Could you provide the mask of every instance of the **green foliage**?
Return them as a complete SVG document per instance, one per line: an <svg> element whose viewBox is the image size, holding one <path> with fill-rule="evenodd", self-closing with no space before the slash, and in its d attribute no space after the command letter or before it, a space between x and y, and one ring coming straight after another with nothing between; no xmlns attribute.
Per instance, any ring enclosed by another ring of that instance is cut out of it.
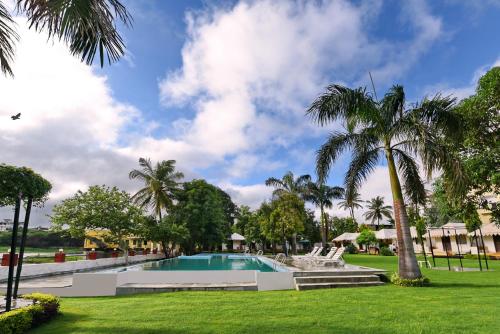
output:
<svg viewBox="0 0 500 334"><path fill-rule="evenodd" d="M397 273L393 273L391 277L391 284L392 282L395 286L396 285L407 287L422 287L429 286L430 282L429 278L422 276L418 278L414 279L405 279L400 277Z"/></svg>
<svg viewBox="0 0 500 334"><path fill-rule="evenodd" d="M348 232L353 233L357 231L358 227L358 225L356 221L350 217L341 217L333 216L331 219L331 233L330 239L332 239L344 233Z"/></svg>
<svg viewBox="0 0 500 334"><path fill-rule="evenodd" d="M349 245L345 246L345 252L349 254L357 254L358 252L358 250L354 244L347 244Z"/></svg>
<svg viewBox="0 0 500 334"><path fill-rule="evenodd" d="M67 231L61 231L57 232L53 231L33 230L29 230L28 235L26 242L26 247L35 248L57 248L78 247L82 247L83 243L83 238L75 238L71 237ZM4 232L0 232L0 245L9 245L11 241L11 231L6 231ZM18 237L20 241L21 235L19 232Z"/></svg>
<svg viewBox="0 0 500 334"><path fill-rule="evenodd" d="M356 242L360 245L366 245L368 246L377 243L377 240L374 232L371 230L367 228L366 228L362 230L357 238L356 237Z"/></svg>
<svg viewBox="0 0 500 334"><path fill-rule="evenodd" d="M52 318L57 315L59 311L60 301L57 297L50 295L38 293L34 293L32 294L20 296L24 299L33 300L36 304L7 312L0 315L0 333L5 334L20 334L25 332L30 329L48 321Z"/></svg>
<svg viewBox="0 0 500 334"><path fill-rule="evenodd" d="M86 192L78 191L73 197L63 200L61 204L56 205L53 209L50 219L55 230L62 230L63 226L68 226L69 233L74 237L83 237L86 230L97 230L101 229L109 231L109 242L116 242L121 243L126 236L133 235L139 231L139 223L143 218L141 209L133 205L129 194L115 187L111 188L104 186L91 186Z"/></svg>
<svg viewBox="0 0 500 334"><path fill-rule="evenodd" d="M382 256L394 256L394 254L388 247L384 246L380 248L380 250L379 254Z"/></svg>
<svg viewBox="0 0 500 334"><path fill-rule="evenodd" d="M439 227L447 223L451 220L458 219L459 217L459 211L454 204L450 199L448 194L445 189L444 181L442 178L438 178L433 184L433 191L429 199L428 205L425 209L424 214L426 218L428 225L436 227Z"/></svg>
<svg viewBox="0 0 500 334"><path fill-rule="evenodd" d="M306 218L303 223L304 227L304 231L300 235L305 239L309 240L311 244L321 241L321 231L319 222L315 219L315 215L314 211L307 209L306 210Z"/></svg>
<svg viewBox="0 0 500 334"><path fill-rule="evenodd" d="M296 195L292 193L283 193L273 200L273 209L270 216L270 220L282 237L291 237L293 234L302 232L304 229L303 223L306 217L304 202Z"/></svg>
<svg viewBox="0 0 500 334"><path fill-rule="evenodd" d="M188 252L193 252L197 246L205 250L210 250L224 242L228 232L227 229L228 223L223 200L220 195L219 189L203 180L192 180L192 181L184 183L182 189L178 191L176 206L171 209L170 218L177 225L183 225L190 231L190 238L183 243L184 247Z"/></svg>
<svg viewBox="0 0 500 334"><path fill-rule="evenodd" d="M24 200L31 198L33 199L33 204L38 206L42 205L47 199L48 194L52 187L51 183L35 172L31 169L26 167L18 167L0 164L0 206L13 205L19 196Z"/></svg>

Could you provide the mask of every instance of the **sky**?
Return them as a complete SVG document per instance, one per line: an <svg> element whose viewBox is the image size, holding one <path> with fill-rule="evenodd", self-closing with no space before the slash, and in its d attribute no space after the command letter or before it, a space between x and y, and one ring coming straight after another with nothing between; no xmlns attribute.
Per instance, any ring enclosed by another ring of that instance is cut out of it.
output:
<svg viewBox="0 0 500 334"><path fill-rule="evenodd" d="M453 0L431 1L344 1L178 1L130 0L124 2L134 19L133 28L118 27L128 47L125 57L110 66L86 65L71 55L63 43L47 39L47 35L29 30L24 17L16 17L16 28L21 38L17 46L13 78L0 76L0 162L20 166L29 166L52 182L53 188L45 207L33 210L31 226L49 226L48 216L53 205L90 185L103 184L134 192L142 185L128 178L128 172L137 166L139 157L151 158L154 162L173 158L187 179L203 178L227 191L236 203L257 208L273 191L263 184L269 176L280 177L290 170L296 175L310 174L314 177L316 151L330 132L341 128L337 123L320 128L305 115L306 108L331 82L353 87L366 86L371 90L368 73L371 72L379 96L394 84L404 85L409 104L436 93L451 94L460 99L473 94L477 80L488 68L500 64L500 1L467 1ZM369 177L360 192L364 201L379 195L392 203L387 170L382 162ZM328 185L342 185L350 155L347 151L333 167ZM12 218L12 209L1 208L0 218ZM349 213L334 206L330 214L345 216ZM22 118L11 122L10 116L21 112ZM358 210L356 217L363 222L362 210Z"/></svg>

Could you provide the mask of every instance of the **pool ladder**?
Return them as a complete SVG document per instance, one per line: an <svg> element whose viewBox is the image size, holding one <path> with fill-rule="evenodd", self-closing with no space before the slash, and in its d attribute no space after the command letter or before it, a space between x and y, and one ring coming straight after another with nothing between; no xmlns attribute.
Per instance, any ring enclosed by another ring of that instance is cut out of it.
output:
<svg viewBox="0 0 500 334"><path fill-rule="evenodd" d="M275 257L273 263L273 270L276 271L278 265L283 265L285 263L286 259L286 255L283 253L278 253Z"/></svg>

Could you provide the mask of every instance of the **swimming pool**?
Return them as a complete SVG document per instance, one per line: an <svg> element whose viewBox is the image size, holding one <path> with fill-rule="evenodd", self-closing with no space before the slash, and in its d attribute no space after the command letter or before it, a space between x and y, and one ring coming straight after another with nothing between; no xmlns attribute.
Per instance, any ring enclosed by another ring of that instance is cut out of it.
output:
<svg viewBox="0 0 500 334"><path fill-rule="evenodd" d="M255 256L248 256L236 254L209 254L203 253L198 255L188 256L180 256L176 258L163 260L142 265L142 270L159 271L193 271L216 270L253 270L263 272L273 272L275 271L270 263Z"/></svg>

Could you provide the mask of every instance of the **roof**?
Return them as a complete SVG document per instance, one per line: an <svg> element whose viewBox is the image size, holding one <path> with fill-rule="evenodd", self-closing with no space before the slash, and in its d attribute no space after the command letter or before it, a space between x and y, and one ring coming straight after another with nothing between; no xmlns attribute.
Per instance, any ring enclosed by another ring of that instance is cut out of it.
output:
<svg viewBox="0 0 500 334"><path fill-rule="evenodd" d="M237 233L232 233L230 237L227 239L234 241L241 241L245 240L245 237Z"/></svg>
<svg viewBox="0 0 500 334"><path fill-rule="evenodd" d="M465 235L469 234L465 226L465 223L457 222L450 222L440 227L431 229L430 231L431 237L442 237L443 235L443 230L445 236L449 234L450 235L452 236L456 234L459 235Z"/></svg>
<svg viewBox="0 0 500 334"><path fill-rule="evenodd" d="M391 239L397 239L396 229L390 229L387 228L376 231L375 234L376 238L380 240Z"/></svg>
<svg viewBox="0 0 500 334"><path fill-rule="evenodd" d="M363 222L358 222L358 225L375 226L392 226L393 224L387 221L381 221L378 223L376 222L367 221Z"/></svg>
<svg viewBox="0 0 500 334"><path fill-rule="evenodd" d="M334 243L336 241L352 241L356 240L356 239L359 235L359 233L352 233L346 232L342 234L333 239Z"/></svg>
<svg viewBox="0 0 500 334"><path fill-rule="evenodd" d="M487 236L500 235L500 227L499 227L493 223L491 223L481 226L481 232L483 236ZM474 232L472 232L468 234L472 236L474 235ZM478 235L479 233L479 229L475 231Z"/></svg>

